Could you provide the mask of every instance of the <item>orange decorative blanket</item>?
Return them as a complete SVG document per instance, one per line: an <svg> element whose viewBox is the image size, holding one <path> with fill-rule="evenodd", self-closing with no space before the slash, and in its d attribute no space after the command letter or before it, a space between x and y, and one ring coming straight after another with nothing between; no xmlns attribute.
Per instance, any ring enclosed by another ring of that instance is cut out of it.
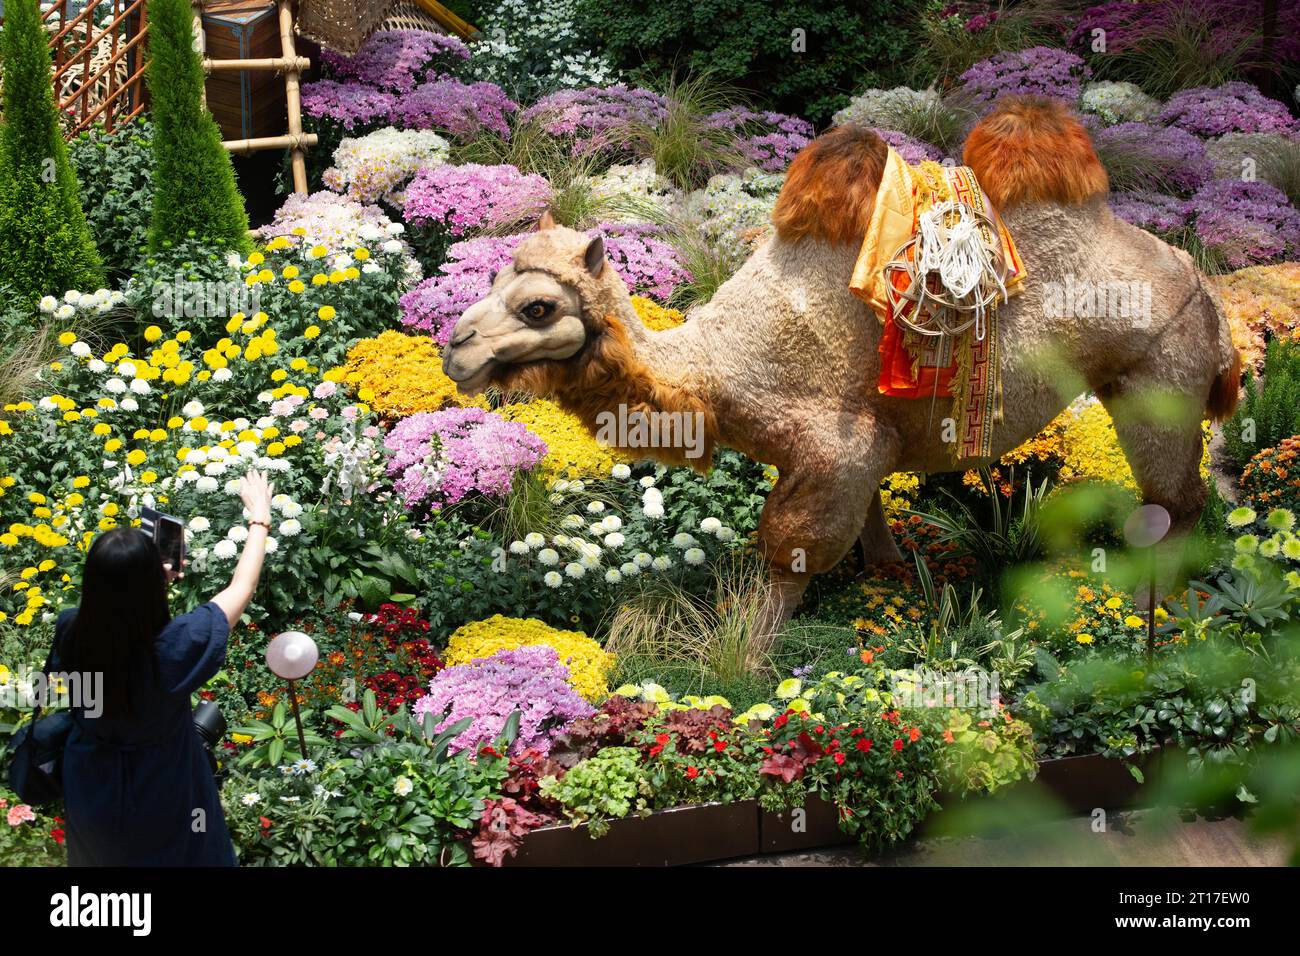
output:
<svg viewBox="0 0 1300 956"><path fill-rule="evenodd" d="M930 273L925 290L937 298L905 296L915 279L903 265L915 262L920 217L937 205L949 201L963 204L980 217L983 242L996 251L1007 295L1020 291L1026 273L1009 232L985 197L969 167L946 166L927 161L916 167L907 165L891 147L850 288L873 308L882 325L880 392L908 398L953 397L954 455L958 459L990 456L992 424L1001 418L997 309L1001 294L983 297L989 301L975 322L956 334L917 331L953 328L953 315L935 317L947 308L938 300L946 297L936 275Z"/></svg>

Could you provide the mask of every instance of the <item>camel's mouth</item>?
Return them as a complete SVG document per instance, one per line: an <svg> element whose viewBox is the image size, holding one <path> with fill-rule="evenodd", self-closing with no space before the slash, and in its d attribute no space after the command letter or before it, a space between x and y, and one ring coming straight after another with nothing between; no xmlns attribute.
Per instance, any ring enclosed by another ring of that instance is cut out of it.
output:
<svg viewBox="0 0 1300 956"><path fill-rule="evenodd" d="M496 362L492 356L477 364L465 362L454 349L448 348L443 357L443 371L457 386L462 393L472 396L480 394L485 390L490 382Z"/></svg>

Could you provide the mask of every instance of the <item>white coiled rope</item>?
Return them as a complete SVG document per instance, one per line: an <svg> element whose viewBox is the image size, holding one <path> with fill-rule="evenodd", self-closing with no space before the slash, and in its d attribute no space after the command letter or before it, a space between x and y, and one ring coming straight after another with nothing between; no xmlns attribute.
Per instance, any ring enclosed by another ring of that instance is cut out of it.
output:
<svg viewBox="0 0 1300 956"><path fill-rule="evenodd" d="M964 203L947 200L936 205L919 216L917 234L900 248L885 270L904 270L910 278L908 289L901 291L887 284L888 295L916 303L910 319L899 309L893 310L897 320L919 334L931 336L960 334L973 325L976 341L982 341L986 332L985 311L994 301L1007 299L1003 254L986 240L986 235L997 236L997 228L991 219ZM930 290L930 279L937 276L942 293ZM966 317L966 321L949 322L949 314ZM924 308L928 300L932 306L932 314L928 319ZM915 250L911 258L906 255L909 246Z"/></svg>

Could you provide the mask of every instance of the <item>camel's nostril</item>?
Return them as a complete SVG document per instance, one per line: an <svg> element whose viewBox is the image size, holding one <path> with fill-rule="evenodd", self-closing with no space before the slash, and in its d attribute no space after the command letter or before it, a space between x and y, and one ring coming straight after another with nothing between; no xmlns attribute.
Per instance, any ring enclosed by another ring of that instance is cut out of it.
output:
<svg viewBox="0 0 1300 956"><path fill-rule="evenodd" d="M475 335L476 331L472 329L467 329L453 335L449 342L449 348L455 348L467 341Z"/></svg>

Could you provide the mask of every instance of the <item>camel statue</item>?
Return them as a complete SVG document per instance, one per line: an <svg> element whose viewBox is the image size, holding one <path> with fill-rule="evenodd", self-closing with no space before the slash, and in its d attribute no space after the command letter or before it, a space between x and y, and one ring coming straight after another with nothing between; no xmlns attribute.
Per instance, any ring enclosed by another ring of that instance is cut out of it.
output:
<svg viewBox="0 0 1300 956"><path fill-rule="evenodd" d="M478 394L488 386L552 397L595 431L600 418L617 410L695 415L705 428L704 454L692 464L707 466L715 442L778 467L780 476L763 509L758 535L772 573L771 637L789 620L812 576L833 568L859 540L869 561L900 558L883 513L878 486L893 471L929 473L969 469L985 461L955 458L931 401L883 395L878 391L880 320L848 287L887 156L885 143L871 130L843 125L818 137L795 157L773 213L774 233L714 295L677 328L653 333L639 322L624 284L605 260L603 242L545 220L494 279L489 295L463 313L444 352L443 368L463 392ZM1239 394L1240 364L1222 311L1186 253L1115 217L1107 205L1108 181L1081 123L1062 104L1027 98L1005 100L970 133L963 154L1014 237L1029 276L1023 292L1000 307L1003 419L995 428L992 461L1035 435L1073 399L1091 388L1111 412L1121 443L1145 500L1168 508L1175 532L1191 529L1207 497L1199 472L1203 414L1219 420L1231 413ZM1083 315L1047 306L1044 288L1069 283L1076 288L1136 281L1149 284L1149 315ZM648 449L652 457L681 464L682 449ZM1160 398L1181 397L1181 412Z"/></svg>

